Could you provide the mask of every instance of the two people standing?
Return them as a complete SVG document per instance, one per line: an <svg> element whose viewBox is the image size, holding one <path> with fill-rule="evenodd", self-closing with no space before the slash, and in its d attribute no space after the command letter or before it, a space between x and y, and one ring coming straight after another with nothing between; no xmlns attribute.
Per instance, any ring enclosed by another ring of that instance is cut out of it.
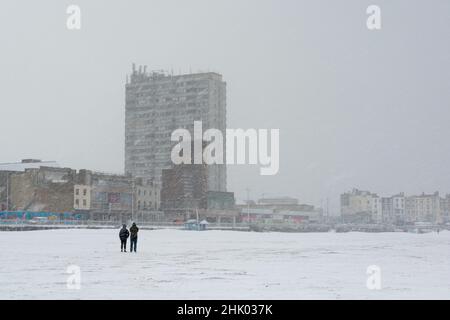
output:
<svg viewBox="0 0 450 320"><path fill-rule="evenodd" d="M121 241L121 252L126 252L126 245L128 237L130 237L130 252L136 252L138 235L139 228L137 227L136 223L133 223L132 226L128 232L127 227L124 223L119 233L119 237Z"/></svg>

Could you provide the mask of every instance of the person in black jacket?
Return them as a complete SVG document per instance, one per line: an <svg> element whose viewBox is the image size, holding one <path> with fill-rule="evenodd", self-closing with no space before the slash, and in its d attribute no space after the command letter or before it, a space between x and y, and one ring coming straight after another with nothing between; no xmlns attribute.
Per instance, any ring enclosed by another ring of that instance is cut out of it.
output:
<svg viewBox="0 0 450 320"><path fill-rule="evenodd" d="M121 252L126 252L126 246L127 240L130 234L128 230L127 229L125 224L123 224L123 226L119 233L119 237L121 241Z"/></svg>
<svg viewBox="0 0 450 320"><path fill-rule="evenodd" d="M137 242L139 228L136 225L136 223L133 223L131 228L130 229L130 252L133 252L133 248L134 248L134 252L136 252Z"/></svg>

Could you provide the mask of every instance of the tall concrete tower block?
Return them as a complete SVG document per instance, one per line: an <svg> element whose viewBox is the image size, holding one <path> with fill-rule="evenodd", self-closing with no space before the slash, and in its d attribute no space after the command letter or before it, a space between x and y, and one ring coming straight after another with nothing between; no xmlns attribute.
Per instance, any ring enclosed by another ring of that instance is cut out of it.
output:
<svg viewBox="0 0 450 320"><path fill-rule="evenodd" d="M203 131L212 128L221 130L224 137L224 161L226 157L226 84L222 79L221 75L213 72L178 75L172 75L162 72L147 72L145 68L137 68L133 64L133 70L126 84L125 149L125 173L142 178L154 184L161 185L162 170L174 167L170 156L173 146L177 143L171 141L171 133L178 128L184 128L189 130L193 139L194 121L202 121ZM221 165L208 165L207 172L207 186L209 191L226 191L226 164Z"/></svg>

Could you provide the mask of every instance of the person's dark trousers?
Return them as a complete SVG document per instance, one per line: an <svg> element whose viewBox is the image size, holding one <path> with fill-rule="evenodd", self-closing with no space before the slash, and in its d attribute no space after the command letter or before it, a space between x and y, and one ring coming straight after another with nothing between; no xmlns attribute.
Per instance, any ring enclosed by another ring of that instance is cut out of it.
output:
<svg viewBox="0 0 450 320"><path fill-rule="evenodd" d="M126 248L127 240L125 239L126 240L121 240L121 251L125 251L126 253Z"/></svg>
<svg viewBox="0 0 450 320"><path fill-rule="evenodd" d="M135 253L136 252L137 244L137 238L132 238L130 242L130 252L133 252L133 248Z"/></svg>

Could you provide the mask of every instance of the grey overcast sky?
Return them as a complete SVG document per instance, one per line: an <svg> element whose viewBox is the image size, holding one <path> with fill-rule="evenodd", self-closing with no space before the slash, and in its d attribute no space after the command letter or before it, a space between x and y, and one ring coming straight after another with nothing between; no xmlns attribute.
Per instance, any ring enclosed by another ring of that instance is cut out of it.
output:
<svg viewBox="0 0 450 320"><path fill-rule="evenodd" d="M209 70L221 73L228 85L227 110L229 128L280 128L280 172L275 176L260 176L258 166L234 166L228 168L228 190L235 191L238 200L245 198L245 188L249 187L252 198L284 195L297 197L302 202L320 205L321 199L330 198L332 209L337 210L340 193L355 187L371 190L382 195L403 191L413 193L441 191L450 193L450 1L314 0L251 0L128 1L44 0L36 1L2 0L0 9L0 162L12 162L29 157L56 161L65 166L117 172L123 172L124 154L124 83L132 62L148 65L148 69L163 69L183 73ZM366 26L366 9L371 3L381 7L382 30L370 32ZM82 24L80 31L69 31L66 27L66 7L71 4L80 5Z"/></svg>

